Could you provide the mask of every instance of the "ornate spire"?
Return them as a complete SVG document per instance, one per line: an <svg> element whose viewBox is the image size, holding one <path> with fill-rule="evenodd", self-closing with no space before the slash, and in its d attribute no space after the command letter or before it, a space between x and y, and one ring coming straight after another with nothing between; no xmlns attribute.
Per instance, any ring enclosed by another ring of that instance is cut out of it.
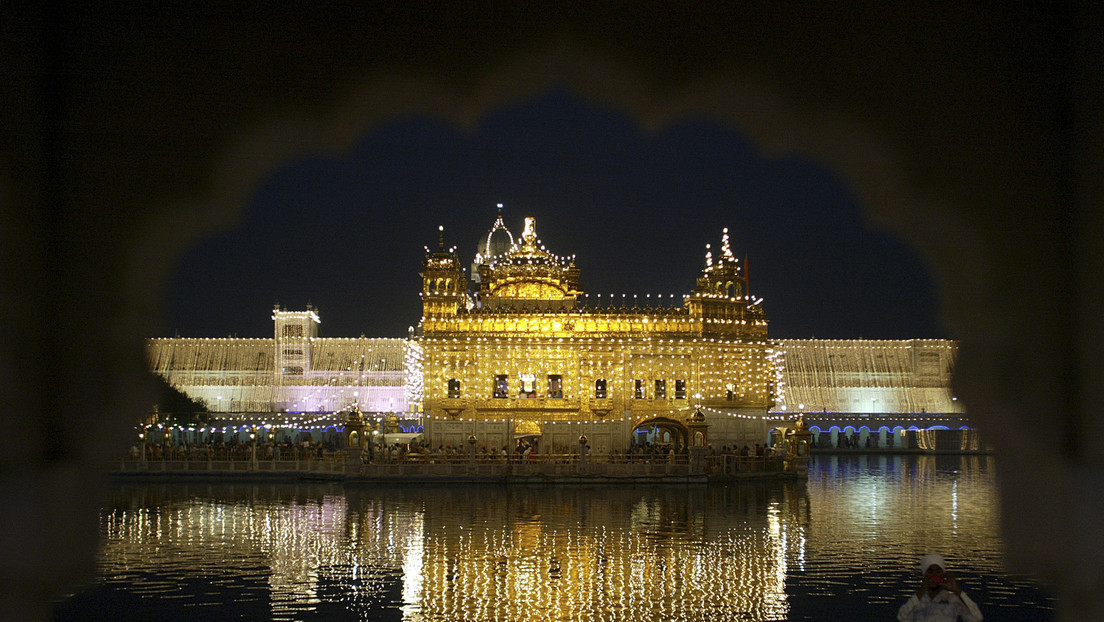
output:
<svg viewBox="0 0 1104 622"><path fill-rule="evenodd" d="M423 279L423 315L455 314L458 307L467 301L467 282L455 251L455 247L445 249L444 228L442 224L439 228L439 250L431 253L426 246L426 255L423 261L423 270L420 274Z"/></svg>
<svg viewBox="0 0 1104 622"><path fill-rule="evenodd" d="M723 229L722 242L722 261L727 260L733 262L737 262L731 250L729 236L727 227Z"/></svg>
<svg viewBox="0 0 1104 622"><path fill-rule="evenodd" d="M524 228L521 238L526 245L533 246L538 242L535 230L535 218L531 217L526 217L524 221Z"/></svg>
<svg viewBox="0 0 1104 622"><path fill-rule="evenodd" d="M739 299L746 297L747 283L740 260L736 258L732 250L728 228L723 228L721 247L716 257L713 256L710 243L706 245L706 264L699 279L695 293L714 297L718 296Z"/></svg>

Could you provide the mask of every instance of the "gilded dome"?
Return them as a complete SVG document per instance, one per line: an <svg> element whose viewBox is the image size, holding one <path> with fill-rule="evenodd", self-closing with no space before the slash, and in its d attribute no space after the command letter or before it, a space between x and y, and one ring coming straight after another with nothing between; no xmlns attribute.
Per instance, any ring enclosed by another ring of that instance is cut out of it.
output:
<svg viewBox="0 0 1104 622"><path fill-rule="evenodd" d="M578 286L578 270L574 264L574 257L559 257L547 251L536 235L534 218L526 218L524 231L520 239L506 252L484 265L480 287L485 304L515 300L557 302L555 306L569 308L580 293Z"/></svg>

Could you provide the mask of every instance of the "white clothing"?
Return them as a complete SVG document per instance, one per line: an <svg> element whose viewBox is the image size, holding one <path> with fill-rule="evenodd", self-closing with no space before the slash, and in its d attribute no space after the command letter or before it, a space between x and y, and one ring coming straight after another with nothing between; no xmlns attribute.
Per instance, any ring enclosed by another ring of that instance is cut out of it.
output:
<svg viewBox="0 0 1104 622"><path fill-rule="evenodd" d="M934 598L930 598L926 589L920 597L913 595L899 609L897 618L901 622L956 622L960 618L966 622L980 622L983 618L978 606L963 592L957 595L946 589L941 589L936 594Z"/></svg>

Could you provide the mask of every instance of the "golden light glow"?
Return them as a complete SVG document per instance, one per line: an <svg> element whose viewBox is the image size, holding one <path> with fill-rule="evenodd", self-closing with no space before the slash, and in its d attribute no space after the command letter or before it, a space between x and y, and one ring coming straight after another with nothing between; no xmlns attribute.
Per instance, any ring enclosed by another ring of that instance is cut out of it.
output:
<svg viewBox="0 0 1104 622"><path fill-rule="evenodd" d="M474 300L447 285L465 281L459 257L443 250L427 254L423 267L423 318L420 324L426 433L432 444L458 444L467 431L448 423L500 424L482 430L496 445L509 445L512 437L542 433L553 446L544 451L574 451L561 424L601 422L612 429L595 437L596 450L627 450L635 424L662 416L681 421L703 406L717 446L765 439L767 411L779 395L778 355L767 338L767 320L760 304L748 298L742 270L730 249L726 229L718 258L710 258L692 293L681 299L639 296L593 307L579 287L574 258L554 255L539 242L534 219L526 219L525 230L518 242L486 265L478 265L479 289Z"/></svg>
<svg viewBox="0 0 1104 622"><path fill-rule="evenodd" d="M423 316L406 339L318 338L318 312L274 309L275 335L270 339L151 339L146 342L151 369L220 416L211 418L217 430L266 423L281 429L339 426L346 411L398 415L408 429L426 424L426 439L434 445L460 446L474 430L490 450L508 446L520 435L541 436L541 452L576 452L578 431L564 426L598 426L592 441L596 452L625 450L636 426L661 417L678 423L699 410L706 416L707 441L716 448L765 442L769 425L808 412L906 415L921 423L965 411L950 387L957 345L944 340L770 340L762 300L749 293L743 265L732 252L727 229L717 252L710 251L690 293L678 295L589 295L581 290L575 257L555 255L538 239L535 220L528 219L524 235L514 240L499 215L476 254L470 285L455 247L446 248L442 228L436 250L427 249L421 272Z"/></svg>

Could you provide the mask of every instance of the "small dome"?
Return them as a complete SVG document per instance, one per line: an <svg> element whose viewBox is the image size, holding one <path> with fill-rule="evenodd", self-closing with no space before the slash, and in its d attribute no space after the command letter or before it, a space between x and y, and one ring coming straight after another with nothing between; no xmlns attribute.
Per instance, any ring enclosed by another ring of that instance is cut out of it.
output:
<svg viewBox="0 0 1104 622"><path fill-rule="evenodd" d="M513 245L513 239L511 234L505 227L492 229L481 241L477 248L477 252L486 262L505 254Z"/></svg>
<svg viewBox="0 0 1104 622"><path fill-rule="evenodd" d="M502 217L502 204L498 204L498 217L489 232L480 238L476 246L477 257L476 262L482 264L486 264L510 250L514 243L514 239L511 233L504 224Z"/></svg>
<svg viewBox="0 0 1104 622"><path fill-rule="evenodd" d="M478 285L481 281L480 267L491 263L497 258L507 253L514 246L514 238L504 224L502 217L502 204L498 204L498 215L491 229L486 234L482 236L476 244L476 253L471 266L471 274L472 282Z"/></svg>

